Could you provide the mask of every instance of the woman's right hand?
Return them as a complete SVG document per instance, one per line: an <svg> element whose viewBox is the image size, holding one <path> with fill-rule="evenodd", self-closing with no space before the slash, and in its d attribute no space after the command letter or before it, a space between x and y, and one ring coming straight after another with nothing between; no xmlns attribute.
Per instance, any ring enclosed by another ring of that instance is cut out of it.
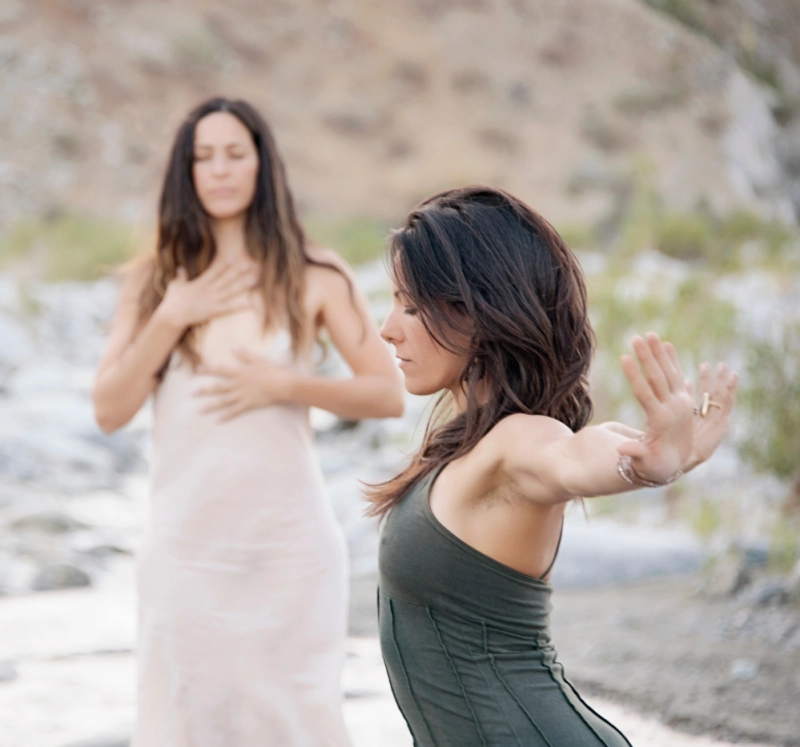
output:
<svg viewBox="0 0 800 747"><path fill-rule="evenodd" d="M646 480L661 483L679 470L683 470L691 456L693 436L693 400L677 356L669 343L663 343L652 331L643 338L636 336L632 342L637 360L628 355L622 357L622 366L634 395L644 411L647 422L641 439L624 441L618 448L619 454L630 457L635 472Z"/></svg>
<svg viewBox="0 0 800 747"><path fill-rule="evenodd" d="M248 309L252 305L246 293L255 287L257 280L257 274L247 262L236 264L229 262L217 261L196 278L189 280L185 268L179 267L175 277L169 283L164 297L156 313L172 327L182 331L189 327L204 323L212 318L229 314Z"/></svg>
<svg viewBox="0 0 800 747"><path fill-rule="evenodd" d="M738 380L738 374L730 370L726 364L719 362L715 374L708 362L700 365L697 392L699 397L696 402L693 433L692 452L683 471L687 472L710 458L727 433L730 423L731 412L735 403ZM702 411L703 394L708 394L710 405L704 415ZM690 393L695 392L691 381L687 382Z"/></svg>

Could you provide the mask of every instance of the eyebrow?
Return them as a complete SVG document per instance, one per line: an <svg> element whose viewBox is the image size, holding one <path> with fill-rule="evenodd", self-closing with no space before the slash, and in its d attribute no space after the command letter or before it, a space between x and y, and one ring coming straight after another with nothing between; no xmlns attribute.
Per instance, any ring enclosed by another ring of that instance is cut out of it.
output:
<svg viewBox="0 0 800 747"><path fill-rule="evenodd" d="M220 147L227 148L232 148L239 147L246 148L247 146L246 142L242 141L235 141L227 143ZM216 146L212 144L204 143L197 143L193 146L195 150L201 150L205 149L209 150L213 150Z"/></svg>

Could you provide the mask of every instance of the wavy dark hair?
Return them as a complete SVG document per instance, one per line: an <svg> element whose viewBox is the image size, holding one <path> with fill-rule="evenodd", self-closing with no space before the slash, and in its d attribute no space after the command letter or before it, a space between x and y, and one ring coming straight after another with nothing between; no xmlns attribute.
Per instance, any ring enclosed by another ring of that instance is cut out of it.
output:
<svg viewBox="0 0 800 747"><path fill-rule="evenodd" d="M209 114L225 111L237 118L249 131L259 158L254 196L246 214L245 231L248 252L261 268L259 280L266 310L265 327L271 320L272 315L285 312L294 350L298 350L304 322L302 302L304 269L307 264L321 265L338 271L337 267L313 259L307 255L305 236L296 213L283 162L279 154L270 128L256 109L246 101L216 97L202 103L189 113L178 129L171 151L160 197L157 241L155 255L148 258L148 277L139 300L138 319L140 325L147 321L161 302L179 266L185 266L189 280L195 278L209 267L216 254L216 247L211 227L211 220L204 210L197 194L192 175L195 133L198 122ZM194 328L189 328L176 346L194 365L200 361L193 345Z"/></svg>
<svg viewBox="0 0 800 747"><path fill-rule="evenodd" d="M404 471L390 481L367 487L368 514L381 516L395 506L413 485L438 467L466 454L503 418L516 412L554 417L574 431L584 428L593 413L587 377L596 340L587 314L587 296L583 275L577 259L551 224L520 200L503 191L482 185L445 191L422 201L391 238L389 267L396 285L416 308L428 333L439 345L468 359L460 378L467 406L461 413L442 423L451 395L444 391L427 426L422 446ZM488 397L479 398L479 386Z"/></svg>

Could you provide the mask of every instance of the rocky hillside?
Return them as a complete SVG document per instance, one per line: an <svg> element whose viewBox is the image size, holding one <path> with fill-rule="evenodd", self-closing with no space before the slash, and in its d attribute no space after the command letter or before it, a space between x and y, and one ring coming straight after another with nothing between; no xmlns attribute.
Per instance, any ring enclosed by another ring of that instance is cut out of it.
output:
<svg viewBox="0 0 800 747"><path fill-rule="evenodd" d="M637 0L411 0L401 3L354 0L181 0L170 1L0 0L0 231L25 218L77 211L146 225L152 218L155 195L172 134L187 109L211 93L247 97L262 109L275 128L299 201L307 213L395 218L423 194L453 184L482 181L504 186L527 198L559 223L596 222L613 212L626 176L646 162L655 166L657 192L668 205L681 210L703 205L720 214L744 204L766 215L792 217L791 200L775 148L780 128L771 114L771 92L717 44Z"/></svg>
<svg viewBox="0 0 800 747"><path fill-rule="evenodd" d="M713 40L734 58L740 66L765 85L769 92L773 118L778 126L775 145L784 182L789 190L796 214L800 217L800 4L793 0L771 0L768 4L757 0L733 0L723 3L713 0L645 0L648 4L672 16L685 26Z"/></svg>

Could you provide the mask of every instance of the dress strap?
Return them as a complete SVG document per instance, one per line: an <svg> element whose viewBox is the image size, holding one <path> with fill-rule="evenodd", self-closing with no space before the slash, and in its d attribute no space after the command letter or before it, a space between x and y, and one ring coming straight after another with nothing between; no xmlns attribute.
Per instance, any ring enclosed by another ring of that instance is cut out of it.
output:
<svg viewBox="0 0 800 747"><path fill-rule="evenodd" d="M544 580L548 575L551 571L554 565L558 555L561 543L563 536L564 522L564 518L562 514L561 528L560 531L559 538L555 552L552 560L550 564L544 573L540 575L540 580Z"/></svg>

